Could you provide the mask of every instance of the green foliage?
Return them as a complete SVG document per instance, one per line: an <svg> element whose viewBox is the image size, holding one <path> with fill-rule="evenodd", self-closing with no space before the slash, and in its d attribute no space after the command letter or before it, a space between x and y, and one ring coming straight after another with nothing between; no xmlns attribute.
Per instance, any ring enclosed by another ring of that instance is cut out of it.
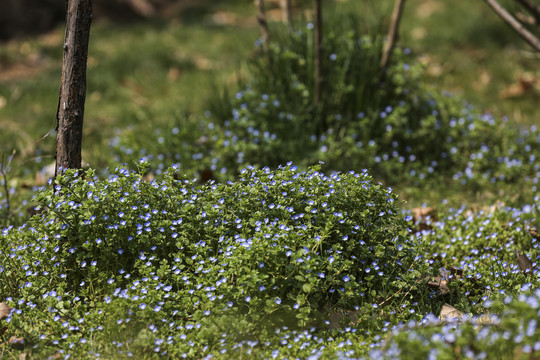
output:
<svg viewBox="0 0 540 360"><path fill-rule="evenodd" d="M303 168L323 160L325 171L344 171L365 168L389 184L424 186L439 182L467 185L469 190L488 189L494 184L510 184L532 180L540 168L536 160L536 152L540 150L538 128L521 129L509 123L480 112L457 96L441 92L422 83L424 68L406 49L396 49L391 66L383 73L378 67L383 43L380 38L360 35L354 16L328 18L324 40L324 64L325 82L321 104L313 104L313 33L310 24L298 30L283 29L275 33L267 54L260 47L249 65L246 83L240 85L240 91L228 91L209 100L212 110L197 122L192 117L178 118L168 127L116 139L112 147L120 158L137 156L159 161L160 171L173 161L190 174L199 174L210 169L217 179L224 181L236 178L240 169L248 165L276 167L291 160ZM147 136L144 149L136 143Z"/></svg>
<svg viewBox="0 0 540 360"><path fill-rule="evenodd" d="M119 168L105 181L99 180L91 169L83 173L67 171L56 179L53 187L36 196L46 213L32 219L21 228L6 228L2 234L0 295L15 309L9 319L8 334L15 332L33 344L45 347L52 345L75 354L99 350L111 340L131 343L144 351L171 354L210 354L223 349L233 350L232 345L273 334L276 328L302 330L314 326L321 329L354 323L369 328L378 327L375 317L383 317L394 323L391 313L405 319L411 315L397 306L422 297L430 291L417 279L431 272L420 255L424 250L422 241L408 238L391 190L373 182L366 172L324 175L315 169L299 173L292 164L277 171L245 169L236 183L199 185L182 178L174 168L169 170L162 181L145 181L141 174L147 170L147 164L141 162L138 173ZM227 337L227 344L218 339L223 332ZM90 345L90 337L97 345Z"/></svg>
<svg viewBox="0 0 540 360"><path fill-rule="evenodd" d="M451 359L462 358L489 359L493 358L502 359L529 359L536 358L540 352L540 330L538 326L538 311L540 291L524 293L514 300L509 296L502 301L508 306L501 317L493 314L482 317L469 317L462 320L442 321L434 317L428 317L421 324L410 323L397 328L380 349L374 350L369 354L371 359ZM489 309L495 305L490 301L486 301L484 305Z"/></svg>

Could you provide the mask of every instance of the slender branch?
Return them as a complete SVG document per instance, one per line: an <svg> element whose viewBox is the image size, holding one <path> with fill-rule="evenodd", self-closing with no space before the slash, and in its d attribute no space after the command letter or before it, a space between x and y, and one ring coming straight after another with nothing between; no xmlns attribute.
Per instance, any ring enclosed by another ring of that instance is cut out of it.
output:
<svg viewBox="0 0 540 360"><path fill-rule="evenodd" d="M510 26L532 47L537 51L540 52L540 41L535 35L530 32L495 0L484 0L491 8L494 12L498 15Z"/></svg>
<svg viewBox="0 0 540 360"><path fill-rule="evenodd" d="M4 154L2 154L2 157L0 161L0 175L2 176L3 180L3 185L6 196L6 211L7 215L6 219L10 217L11 210L10 205L10 197L8 181L8 174L12 159L15 154L15 150L14 150L11 156L8 157L7 165L4 161Z"/></svg>
<svg viewBox="0 0 540 360"><path fill-rule="evenodd" d="M263 41L263 47L267 52L268 50L269 42L270 38L267 20L266 17L264 4L263 0L256 0L257 10L258 8L257 20L261 30Z"/></svg>
<svg viewBox="0 0 540 360"><path fill-rule="evenodd" d="M322 61L322 0L314 0L314 33L315 39L314 44L315 56L314 65L315 69L314 78L315 82L314 97L314 101L316 106L320 106L323 80Z"/></svg>
<svg viewBox="0 0 540 360"><path fill-rule="evenodd" d="M523 6L534 18L536 24L540 24L540 6L537 5L533 3L529 0L514 0Z"/></svg>
<svg viewBox="0 0 540 360"><path fill-rule="evenodd" d="M399 28L400 21L402 16L404 5L406 0L396 0L392 16L392 18L388 34L387 42L385 44L382 57L381 59L380 66L384 71L388 66L389 62L394 48L399 36L398 32Z"/></svg>

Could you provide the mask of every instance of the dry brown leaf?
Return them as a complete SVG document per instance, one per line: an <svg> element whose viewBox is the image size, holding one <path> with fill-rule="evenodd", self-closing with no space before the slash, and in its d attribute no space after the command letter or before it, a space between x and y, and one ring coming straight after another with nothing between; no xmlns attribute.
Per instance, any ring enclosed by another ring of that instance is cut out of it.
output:
<svg viewBox="0 0 540 360"><path fill-rule="evenodd" d="M458 279L462 278L463 274L463 269L461 269L454 267L450 267L450 271L452 275L453 275Z"/></svg>
<svg viewBox="0 0 540 360"><path fill-rule="evenodd" d="M427 18L431 17L434 13L441 11L442 7L440 2L431 0L430 0L422 2L419 6L418 4L415 14L420 18Z"/></svg>
<svg viewBox="0 0 540 360"><path fill-rule="evenodd" d="M449 293L450 291L449 287L447 286L447 282L445 281L430 281L426 284L428 284L428 286L437 290L437 294L441 295L445 295Z"/></svg>
<svg viewBox="0 0 540 360"><path fill-rule="evenodd" d="M128 4L133 11L139 15L146 17L149 17L155 14L156 11L152 3L147 0L123 0L123 2Z"/></svg>
<svg viewBox="0 0 540 360"><path fill-rule="evenodd" d="M508 87L499 93L499 99L506 99L515 97L519 97L524 95L535 90L535 84L537 81L536 79L530 76L520 76L517 82L508 86Z"/></svg>
<svg viewBox="0 0 540 360"><path fill-rule="evenodd" d="M432 230L431 221L438 221L435 209L428 207L424 207L422 208L413 208L412 210L414 217L414 221L416 225L412 230L414 233L419 232L425 230Z"/></svg>
<svg viewBox="0 0 540 360"><path fill-rule="evenodd" d="M457 319L462 319L465 314L459 310L452 306L448 304L444 304L441 310L441 312L439 318L443 321L449 321Z"/></svg>
<svg viewBox="0 0 540 360"><path fill-rule="evenodd" d="M23 349L24 347L24 343L25 341L23 337L19 337L13 336L8 340L8 342L10 345L12 347L16 349Z"/></svg>
<svg viewBox="0 0 540 360"><path fill-rule="evenodd" d="M517 259L517 263L521 271L525 272L533 269L533 264L527 256L522 254L519 254L517 250L514 250L514 253Z"/></svg>
<svg viewBox="0 0 540 360"><path fill-rule="evenodd" d="M12 309L11 307L6 304L2 302L1 304L0 302L0 320L2 320L8 317Z"/></svg>
<svg viewBox="0 0 540 360"><path fill-rule="evenodd" d="M430 207L424 207L420 208L413 208L412 210L414 214L414 218L416 222L427 217L431 217L430 218L435 220L436 219L435 214L435 209L434 209Z"/></svg>
<svg viewBox="0 0 540 360"><path fill-rule="evenodd" d="M428 281L427 285L432 288L436 289L438 294L440 295L444 295L449 293L451 289L447 286L451 280L449 276L451 272L445 271L441 269L438 276L433 279L432 281Z"/></svg>
<svg viewBox="0 0 540 360"><path fill-rule="evenodd" d="M494 319L488 314L487 314L480 317L476 320L476 324L481 325L490 325L495 323Z"/></svg>
<svg viewBox="0 0 540 360"><path fill-rule="evenodd" d="M180 77L181 73L179 69L175 67L171 67L168 72L167 75L167 79L172 82L176 81Z"/></svg>

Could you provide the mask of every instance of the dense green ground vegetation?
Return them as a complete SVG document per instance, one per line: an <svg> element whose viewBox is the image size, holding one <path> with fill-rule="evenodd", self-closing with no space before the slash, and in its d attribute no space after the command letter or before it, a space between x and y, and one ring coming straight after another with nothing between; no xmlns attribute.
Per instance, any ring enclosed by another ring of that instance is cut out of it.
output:
<svg viewBox="0 0 540 360"><path fill-rule="evenodd" d="M405 14L402 39L386 72L378 68L391 2L340 2L325 12L324 60L325 84L321 104L313 105L313 26L308 15L297 17L292 29L273 22L268 54L262 48L252 10L242 0L194 12L198 19L130 24L95 23L89 57L88 96L83 157L90 165L50 180L45 167L53 162L54 129L61 37L60 30L41 38L16 41L0 47L0 60L12 70L0 82L1 152L5 154L0 169L0 329L2 358L220 358L528 359L540 356L538 242L540 132L534 124L534 91L506 101L496 100L513 76L535 68L524 47L515 44L517 38L483 8L460 0L452 6L435 0L412 3ZM29 77L16 74L16 63L23 67ZM468 79L473 74L482 79L483 87ZM412 209L422 203L432 208ZM476 35L463 37L457 30Z"/></svg>

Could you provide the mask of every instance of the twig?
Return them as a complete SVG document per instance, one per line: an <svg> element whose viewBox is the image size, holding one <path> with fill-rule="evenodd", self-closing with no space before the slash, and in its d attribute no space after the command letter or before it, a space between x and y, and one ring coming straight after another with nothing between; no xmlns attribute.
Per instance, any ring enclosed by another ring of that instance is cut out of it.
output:
<svg viewBox="0 0 540 360"><path fill-rule="evenodd" d="M399 34L398 35L399 26L405 2L405 0L396 0L393 12L387 40L384 47L383 54L380 65L381 69L385 70L388 65L396 42L397 42Z"/></svg>
<svg viewBox="0 0 540 360"><path fill-rule="evenodd" d="M540 41L535 35L530 32L495 0L484 0L491 8L494 12L498 15L510 26L531 46L537 51L540 52Z"/></svg>

